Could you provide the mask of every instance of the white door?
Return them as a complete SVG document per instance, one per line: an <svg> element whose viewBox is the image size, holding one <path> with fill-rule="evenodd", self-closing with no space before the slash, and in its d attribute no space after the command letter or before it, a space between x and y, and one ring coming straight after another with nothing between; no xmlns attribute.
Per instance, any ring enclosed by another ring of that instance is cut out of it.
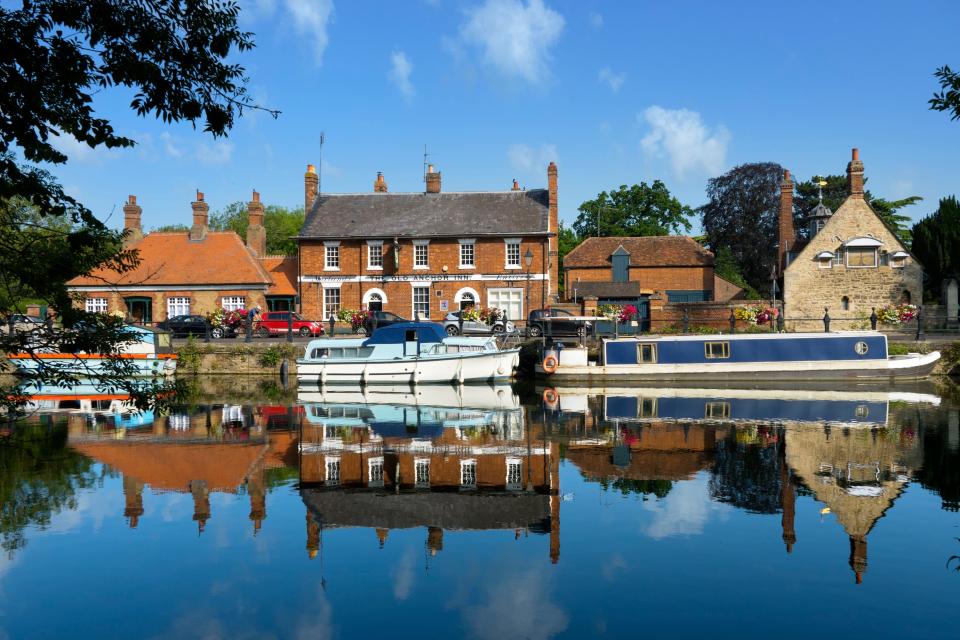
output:
<svg viewBox="0 0 960 640"><path fill-rule="evenodd" d="M488 289L488 307L496 307L505 311L509 320L514 321L523 320L523 300L524 290L521 288L504 288L502 289Z"/></svg>

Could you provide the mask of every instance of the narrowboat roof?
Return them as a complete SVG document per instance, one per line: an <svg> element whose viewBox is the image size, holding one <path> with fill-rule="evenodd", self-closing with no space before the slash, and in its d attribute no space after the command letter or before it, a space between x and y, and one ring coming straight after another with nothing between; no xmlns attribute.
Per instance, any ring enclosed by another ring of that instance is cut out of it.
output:
<svg viewBox="0 0 960 640"><path fill-rule="evenodd" d="M376 329L371 337L363 342L364 346L379 344L403 344L406 340L406 331L416 330L420 343L440 343L447 337L441 324L429 322L411 322L409 323L400 323Z"/></svg>
<svg viewBox="0 0 960 640"><path fill-rule="evenodd" d="M606 341L622 341L633 340L642 342L651 341L699 341L762 340L773 340L789 338L814 339L831 339L847 337L886 337L884 333L872 331L843 331L839 332L771 333L735 334L724 333L716 334L682 335L661 335L655 334L633 337L624 337L612 339Z"/></svg>

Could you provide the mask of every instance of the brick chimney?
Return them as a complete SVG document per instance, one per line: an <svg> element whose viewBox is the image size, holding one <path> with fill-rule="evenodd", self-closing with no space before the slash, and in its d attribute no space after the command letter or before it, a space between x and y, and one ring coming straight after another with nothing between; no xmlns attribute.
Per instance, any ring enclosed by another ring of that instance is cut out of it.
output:
<svg viewBox="0 0 960 640"><path fill-rule="evenodd" d="M378 171L376 179L374 183L374 192L379 193L384 193L388 192L388 186L383 176L383 173Z"/></svg>
<svg viewBox="0 0 960 640"><path fill-rule="evenodd" d="M263 257L266 253L266 233L263 225L264 219L264 207L260 200L260 194L254 190L252 194L252 199L248 204L248 211L247 246L257 257Z"/></svg>
<svg viewBox="0 0 960 640"><path fill-rule="evenodd" d="M514 191L519 191L520 187L518 181L515 179L513 179L512 187L511 190Z"/></svg>
<svg viewBox="0 0 960 640"><path fill-rule="evenodd" d="M441 173L435 170L434 165L428 165L428 168L426 176L426 193L441 193Z"/></svg>
<svg viewBox="0 0 960 640"><path fill-rule="evenodd" d="M319 188L319 178L314 165L308 164L304 178L305 190L305 214L309 212L318 194Z"/></svg>
<svg viewBox="0 0 960 640"><path fill-rule="evenodd" d="M784 176L780 186L780 202L778 223L779 269L781 275L788 265L787 256L795 243L796 239L793 217L793 205L794 185L789 170L784 170Z"/></svg>
<svg viewBox="0 0 960 640"><path fill-rule="evenodd" d="M864 167L859 158L859 152L857 148L852 148L852 159L847 168L847 178L849 195L855 197L864 198L864 182L863 175Z"/></svg>
<svg viewBox="0 0 960 640"><path fill-rule="evenodd" d="M558 244L559 225L558 220L558 173L556 164L551 160L547 170L548 186L548 230L551 235L549 239L549 254L550 258L549 277L549 288L548 295L555 301L558 294L558 269L559 265Z"/></svg>
<svg viewBox="0 0 960 640"><path fill-rule="evenodd" d="M208 216L209 206L204 200L204 194L197 190L196 197L196 201L192 202L193 224L190 230L190 241L202 241L206 238L208 231Z"/></svg>
<svg viewBox="0 0 960 640"><path fill-rule="evenodd" d="M135 195L129 195L128 199L123 208L124 214L124 229L126 233L124 240L124 245L130 245L140 241L143 237L141 221L142 209L137 203Z"/></svg>

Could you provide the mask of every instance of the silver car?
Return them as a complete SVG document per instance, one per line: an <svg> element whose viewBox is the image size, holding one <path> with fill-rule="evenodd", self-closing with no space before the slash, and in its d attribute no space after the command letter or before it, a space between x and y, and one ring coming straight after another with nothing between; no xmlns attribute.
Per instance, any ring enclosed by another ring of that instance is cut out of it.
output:
<svg viewBox="0 0 960 640"><path fill-rule="evenodd" d="M462 333L465 335L483 335L507 333L511 333L515 331L515 325L512 321L497 320L491 326L481 321L464 320L462 326ZM449 336L455 336L460 335L461 331L460 326L460 311L449 312L443 323L444 329Z"/></svg>

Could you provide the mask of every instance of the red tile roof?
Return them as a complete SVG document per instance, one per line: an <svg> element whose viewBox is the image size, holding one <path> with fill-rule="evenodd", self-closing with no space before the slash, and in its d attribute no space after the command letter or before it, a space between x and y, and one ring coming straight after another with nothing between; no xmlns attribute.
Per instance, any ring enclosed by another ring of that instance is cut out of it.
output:
<svg viewBox="0 0 960 640"><path fill-rule="evenodd" d="M117 286L222 285L232 284L269 285L271 278L235 232L209 232L203 241L191 241L187 232L151 232L131 248L138 248L141 262L136 269L123 274L104 268L95 269L88 275L75 278L68 282L68 286L94 286L113 285Z"/></svg>
<svg viewBox="0 0 960 640"><path fill-rule="evenodd" d="M635 267L668 266L712 266L714 262L714 255L688 236L648 236L644 237L592 237L585 240L566 256L563 263L564 268L591 267L610 267L610 256L622 245L630 254L630 265Z"/></svg>
<svg viewBox="0 0 960 640"><path fill-rule="evenodd" d="M273 285L267 290L267 295L282 295L295 296L297 292L297 258L293 256L266 256L261 259L261 265L273 280Z"/></svg>

